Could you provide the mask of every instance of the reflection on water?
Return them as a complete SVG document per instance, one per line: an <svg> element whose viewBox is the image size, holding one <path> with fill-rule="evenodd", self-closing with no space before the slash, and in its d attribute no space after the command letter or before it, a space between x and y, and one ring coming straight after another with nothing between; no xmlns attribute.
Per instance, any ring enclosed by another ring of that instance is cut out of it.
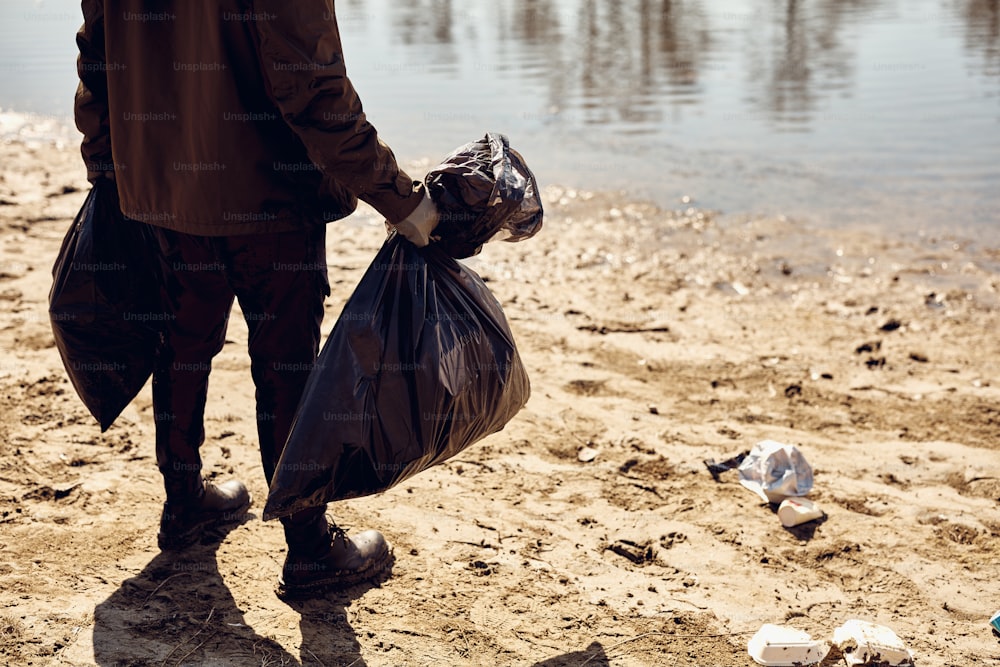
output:
<svg viewBox="0 0 1000 667"><path fill-rule="evenodd" d="M1000 78L1000 0L963 0L955 3L957 11L963 20L964 43L973 63L986 75Z"/></svg>
<svg viewBox="0 0 1000 667"><path fill-rule="evenodd" d="M584 3L575 32L587 38L580 42L580 58L570 57L568 73L579 81L586 122L619 124L626 129L647 131L664 120L664 106L658 103L662 91L670 91L669 104L692 104L699 94L698 77L712 43L704 15L697 11L685 11L685 5L664 0L657 2L646 0L637 3L597 2L591 0ZM622 50L631 44L634 48Z"/></svg>
<svg viewBox="0 0 1000 667"><path fill-rule="evenodd" d="M750 75L761 87L761 104L778 119L788 124L807 122L820 105L819 98L837 94L849 88L855 67L853 49L849 41L853 19L873 12L880 3L863 0L844 2L833 0L810 2L789 1L774 4L775 14L770 18L772 39L765 57L753 52L749 54L752 64ZM755 51L763 50L763 45L756 45Z"/></svg>
<svg viewBox="0 0 1000 667"><path fill-rule="evenodd" d="M550 106L558 109L572 101L588 112L579 118L584 122L621 124L613 130L627 131L663 118L664 105L711 103L707 90L699 84L706 70L729 70L734 61L744 72L747 105L768 112L778 123L801 123L822 108L822 99L849 91L855 83L860 50L879 38L858 34L867 26L925 29L944 19L961 31L965 48L978 60L976 71L989 76L1000 76L1000 11L997 0L967 0L953 4L948 15L933 2L902 3L883 0L786 0L766 5L731 1L723 10L697 0L516 0L479 9L449 0L417 0L393 6L376 0L346 2L351 25L387 20L393 40L410 47L436 74L452 72L469 56L494 60L480 65L483 72L518 68L527 79L543 78ZM940 45L924 43L907 50L896 50L894 62L868 62L871 67L890 69L920 68L920 58L933 58ZM488 37L499 46L492 55L474 46ZM892 50L876 51L875 56L893 57ZM417 53L426 44L442 48ZM898 41L905 33L889 36Z"/></svg>
<svg viewBox="0 0 1000 667"><path fill-rule="evenodd" d="M508 133L544 182L560 181L590 187L624 187L672 207L685 194L704 205L725 210L797 213L834 224L887 220L912 227L998 227L1000 157L1000 0L528 0L495 3L448 0L341 0L337 5L349 69L374 123L402 157L436 157L490 129ZM0 107L68 115L74 85L72 31L80 22L77 2L46 0L32 4L0 3Z"/></svg>

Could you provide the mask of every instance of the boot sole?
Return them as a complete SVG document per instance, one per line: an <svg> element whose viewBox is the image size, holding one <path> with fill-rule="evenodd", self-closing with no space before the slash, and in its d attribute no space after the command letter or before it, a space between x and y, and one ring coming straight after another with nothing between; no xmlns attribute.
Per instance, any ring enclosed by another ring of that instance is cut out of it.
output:
<svg viewBox="0 0 1000 667"><path fill-rule="evenodd" d="M330 592L341 591L365 583L380 583L387 579L395 560L392 546L386 552L376 559L366 568L360 570L342 571L305 583L297 584L288 584L280 581L275 591L278 598L284 601L314 598Z"/></svg>
<svg viewBox="0 0 1000 667"><path fill-rule="evenodd" d="M244 522L248 511L252 505L252 496L248 496L247 502L238 508L225 512L220 515L208 516L196 522L184 532L179 534L167 534L159 532L157 538L158 545L161 551L180 551L188 548L198 543L209 544L220 542L224 539L226 531L217 532L213 529L225 528Z"/></svg>

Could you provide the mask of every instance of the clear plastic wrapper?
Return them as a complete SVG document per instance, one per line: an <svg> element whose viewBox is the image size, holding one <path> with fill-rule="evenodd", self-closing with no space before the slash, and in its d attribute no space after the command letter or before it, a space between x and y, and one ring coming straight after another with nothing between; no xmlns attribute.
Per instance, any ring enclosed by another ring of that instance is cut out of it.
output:
<svg viewBox="0 0 1000 667"><path fill-rule="evenodd" d="M786 497L807 495L813 484L812 469L797 447L769 440L765 440L756 444L741 463L738 469L741 485L756 493L764 500L770 503L779 503Z"/></svg>

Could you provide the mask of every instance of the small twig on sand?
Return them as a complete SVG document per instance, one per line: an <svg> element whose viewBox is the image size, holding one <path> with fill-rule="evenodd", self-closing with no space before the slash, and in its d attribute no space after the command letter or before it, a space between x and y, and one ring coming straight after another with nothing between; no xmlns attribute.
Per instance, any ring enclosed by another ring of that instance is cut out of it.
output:
<svg viewBox="0 0 1000 667"><path fill-rule="evenodd" d="M468 659L472 655L471 646L468 637L464 630L460 630L459 632L465 646L465 653L464 658Z"/></svg>
<svg viewBox="0 0 1000 667"><path fill-rule="evenodd" d="M217 634L219 630L216 630L204 640L181 658L176 664L178 667L184 663L185 659L199 649Z"/></svg>
<svg viewBox="0 0 1000 667"><path fill-rule="evenodd" d="M647 485L634 482L630 484L632 486L648 492L663 500L667 500L655 489L657 488Z"/></svg>
<svg viewBox="0 0 1000 667"><path fill-rule="evenodd" d="M175 574L168 577L155 588L147 597L144 601L142 606L145 607L153 596L165 585L173 578L191 574L188 572L180 572Z"/></svg>
<svg viewBox="0 0 1000 667"><path fill-rule="evenodd" d="M497 528L492 527L485 524L476 519L474 521L474 525L480 528L496 532L499 532Z"/></svg>
<svg viewBox="0 0 1000 667"><path fill-rule="evenodd" d="M215 608L213 606L209 614L202 623L202 628L197 632L177 645L166 655L160 665L165 665L168 658L183 645L188 643L204 631L214 612ZM206 642L203 642L183 657L177 664L180 665L186 657L202 646Z"/></svg>
<svg viewBox="0 0 1000 667"><path fill-rule="evenodd" d="M584 446L588 447L594 444L592 438L586 440L579 436L575 433L567 429L569 435L575 439Z"/></svg>
<svg viewBox="0 0 1000 667"><path fill-rule="evenodd" d="M610 333L633 333L656 332L661 332L665 333L670 332L669 326L632 327L634 326L601 325L589 324L577 326L578 330L591 332L603 335Z"/></svg>
<svg viewBox="0 0 1000 667"><path fill-rule="evenodd" d="M665 636L672 638L713 638L730 637L749 634L753 634L757 632L757 630L750 630L746 631L708 634L686 634L682 635L674 634L668 634Z"/></svg>
<svg viewBox="0 0 1000 667"><path fill-rule="evenodd" d="M483 468L489 472L495 472L494 468L487 464L477 461L465 459L453 459L452 462L455 463L460 463L474 465L479 466Z"/></svg>
<svg viewBox="0 0 1000 667"><path fill-rule="evenodd" d="M953 387L945 387L919 392L914 392L900 391L872 385L864 385L857 387L850 387L850 391L878 391L910 401L919 400L919 396L923 396L936 393L950 393L957 390Z"/></svg>
<svg viewBox="0 0 1000 667"><path fill-rule="evenodd" d="M609 652L623 645L643 639L650 636L661 635L666 633L655 631L642 634L619 642L601 651L596 652L588 658L582 663L580 663L580 667L582 667L601 655L600 654Z"/></svg>
<svg viewBox="0 0 1000 667"><path fill-rule="evenodd" d="M486 549L495 549L495 547L484 540L479 542L466 541L462 540L447 540L448 543L457 544L463 544Z"/></svg>
<svg viewBox="0 0 1000 667"><path fill-rule="evenodd" d="M516 630L512 629L511 632L520 640L533 646L543 646L550 649L557 651L563 650L560 647L551 645L543 643L539 641L533 641L524 637Z"/></svg>
<svg viewBox="0 0 1000 667"><path fill-rule="evenodd" d="M303 650L307 651L322 667L325 667L325 665L311 650L306 647L302 646ZM355 663L350 663L353 664Z"/></svg>

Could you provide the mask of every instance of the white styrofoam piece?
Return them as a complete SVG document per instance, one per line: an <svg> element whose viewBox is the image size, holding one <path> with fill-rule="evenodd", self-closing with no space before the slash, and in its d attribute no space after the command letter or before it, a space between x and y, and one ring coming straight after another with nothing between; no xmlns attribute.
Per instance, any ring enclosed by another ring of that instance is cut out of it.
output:
<svg viewBox="0 0 1000 667"><path fill-rule="evenodd" d="M808 633L793 628L771 624L764 624L748 643L748 652L754 661L767 667L791 667L819 663L829 651L829 646L822 642L813 640Z"/></svg>
<svg viewBox="0 0 1000 667"><path fill-rule="evenodd" d="M900 667L913 664L912 655L900 638L889 628L857 619L850 619L834 631L833 643L840 648L848 665L863 665L875 662L890 667Z"/></svg>

